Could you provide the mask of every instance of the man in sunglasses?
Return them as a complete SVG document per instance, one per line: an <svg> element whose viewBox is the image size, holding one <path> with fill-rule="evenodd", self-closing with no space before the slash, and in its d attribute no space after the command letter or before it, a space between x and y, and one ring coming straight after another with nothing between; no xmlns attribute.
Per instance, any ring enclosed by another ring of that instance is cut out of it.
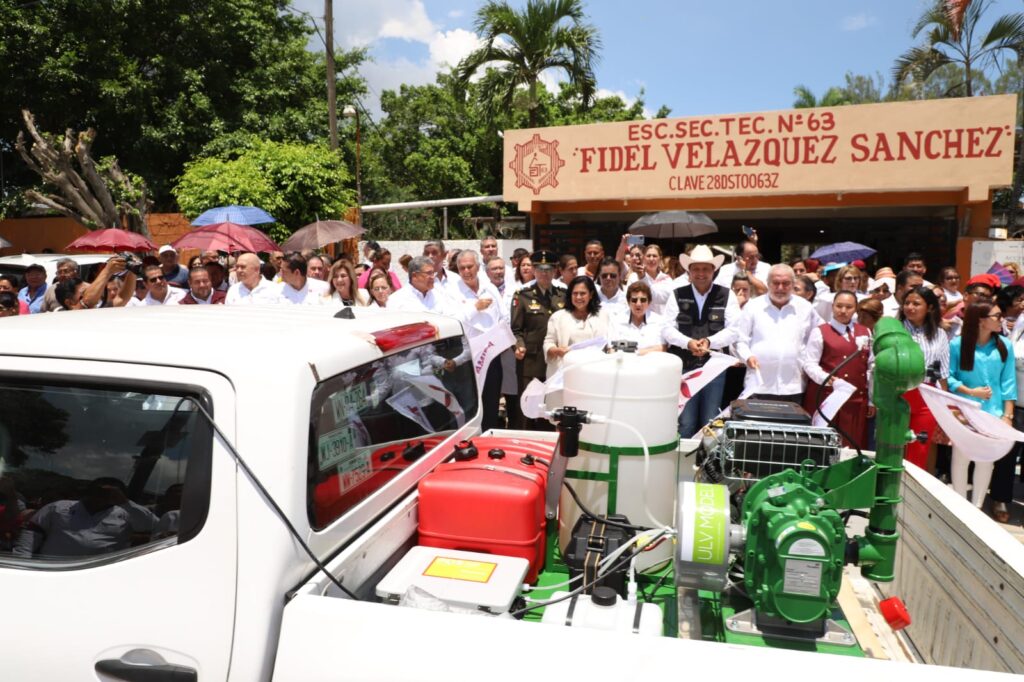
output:
<svg viewBox="0 0 1024 682"><path fill-rule="evenodd" d="M157 265L151 265L144 268L143 279L147 292L146 296L141 299L133 296L126 305L132 307L171 304L176 304L186 295L186 290L169 286L167 279L161 267Z"/></svg>
<svg viewBox="0 0 1024 682"><path fill-rule="evenodd" d="M598 288L598 295L603 309L608 310L611 316L623 315L627 312L625 295L621 287L621 266L617 261L611 258L605 258L601 263L597 282Z"/></svg>

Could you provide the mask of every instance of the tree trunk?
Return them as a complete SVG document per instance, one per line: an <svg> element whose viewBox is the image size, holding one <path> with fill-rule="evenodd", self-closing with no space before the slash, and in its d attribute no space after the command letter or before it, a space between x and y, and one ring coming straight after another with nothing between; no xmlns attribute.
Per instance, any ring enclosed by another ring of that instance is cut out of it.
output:
<svg viewBox="0 0 1024 682"><path fill-rule="evenodd" d="M537 110L538 106L537 97L537 78L532 78L528 86L528 96L529 100L528 104L529 124L530 128L537 128Z"/></svg>
<svg viewBox="0 0 1024 682"><path fill-rule="evenodd" d="M38 131L32 114L27 110L21 110L25 126L33 142L26 148L24 132L19 132L15 144L16 150L31 170L57 191L48 195L30 189L25 195L29 200L75 220L90 229L119 227L150 237L146 218L151 203L144 183L136 188L130 177L123 173L115 160L108 169L98 170L92 155L92 145L97 133L91 128L77 135L69 128L60 142L48 138Z"/></svg>

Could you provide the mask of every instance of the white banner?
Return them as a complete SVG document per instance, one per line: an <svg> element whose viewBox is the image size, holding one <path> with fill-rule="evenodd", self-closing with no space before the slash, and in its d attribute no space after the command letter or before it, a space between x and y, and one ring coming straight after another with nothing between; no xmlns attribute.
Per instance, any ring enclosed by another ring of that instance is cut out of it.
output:
<svg viewBox="0 0 1024 682"><path fill-rule="evenodd" d="M385 402L391 406L395 411L415 422L423 428L425 432L430 433L434 431L434 429L420 407L419 402L414 393L408 386L399 392L387 398Z"/></svg>
<svg viewBox="0 0 1024 682"><path fill-rule="evenodd" d="M455 416L458 427L465 423L465 412L454 395L444 387L439 379L432 375L423 375L416 377L410 376L406 379L415 389L426 397L440 404Z"/></svg>
<svg viewBox="0 0 1024 682"><path fill-rule="evenodd" d="M501 321L479 334L469 339L469 343L473 361L474 370L477 380L478 392L482 392L484 383L490 363L503 351L515 343L515 338L508 323Z"/></svg>
<svg viewBox="0 0 1024 682"><path fill-rule="evenodd" d="M939 425L951 440L953 444L965 453L971 460L981 462L993 462L1003 457L1017 440L1024 442L1024 433L1013 428L998 417L984 411L979 403L968 398L923 384L919 387L922 396Z"/></svg>
<svg viewBox="0 0 1024 682"><path fill-rule="evenodd" d="M820 404L820 410L815 410L813 415L812 426L828 426L828 420L833 418L847 401L856 391L856 387L843 379L836 377L833 382L833 392Z"/></svg>
<svg viewBox="0 0 1024 682"><path fill-rule="evenodd" d="M712 351L706 364L683 374L681 378L678 405L678 410L681 414L687 402L703 388L728 368L738 363L737 358L718 352Z"/></svg>

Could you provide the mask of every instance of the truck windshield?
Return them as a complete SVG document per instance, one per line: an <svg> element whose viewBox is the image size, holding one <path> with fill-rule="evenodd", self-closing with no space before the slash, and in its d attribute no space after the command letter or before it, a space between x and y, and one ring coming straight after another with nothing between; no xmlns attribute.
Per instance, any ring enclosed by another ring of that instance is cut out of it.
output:
<svg viewBox="0 0 1024 682"><path fill-rule="evenodd" d="M30 560L33 566L101 559L167 538L186 539L197 532L205 516L208 486L196 470L208 465L212 442L211 430L191 400L178 395L66 384L21 383L0 379L0 559Z"/></svg>
<svg viewBox="0 0 1024 682"><path fill-rule="evenodd" d="M314 392L311 413L312 417L308 472L308 501L311 525L319 531L398 475L408 466L476 414L478 404L476 382L468 345L461 336L433 342L377 360L322 382Z"/></svg>

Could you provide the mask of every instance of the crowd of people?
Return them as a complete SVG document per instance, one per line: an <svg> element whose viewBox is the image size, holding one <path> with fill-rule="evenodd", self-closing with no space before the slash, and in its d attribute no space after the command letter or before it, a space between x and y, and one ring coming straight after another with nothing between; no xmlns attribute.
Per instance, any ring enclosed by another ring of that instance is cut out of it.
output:
<svg viewBox="0 0 1024 682"><path fill-rule="evenodd" d="M600 240L588 241L580 255L518 249L507 260L499 255L497 239L487 236L477 250L447 250L441 241L426 242L420 255L404 254L393 270L390 251L367 241L361 259L310 252L272 253L266 262L250 252L231 257L207 251L183 266L169 244L134 268L123 255L112 257L91 282L83 282L73 259L59 261L55 282L47 282L43 266L28 266L22 283L0 276L0 316L118 306L281 304L355 306L438 313L459 318L470 338L508 324L516 343L489 366L482 390L483 427L549 428L548 423L521 415L518 397L531 380L551 377L574 347L596 339L631 344L637 353L668 352L680 356L685 372L703 366L714 351L735 357L735 366L715 378L687 402L678 420L680 437L692 437L737 396L794 402L815 413L840 379L852 385L852 393L832 420L847 446L873 448L871 387L873 327L881 317L898 318L923 352L927 369L926 383L966 396L1014 427L1024 429L1024 390L1018 399L1017 381L1024 380L1024 323L1015 324L1024 307L1024 277L1004 287L995 275L977 275L962 285L956 268L942 268L936 283L927 282L928 268L920 253L907 254L899 271L881 265L871 273L865 262L822 263L805 258L772 265L762 261L755 236L736 245L731 261L702 243L677 256L665 255L660 248L624 234L614 255L608 257ZM905 395L911 406L911 429L919 437L907 446L905 459L951 482L956 491L968 497L969 469L973 463L973 501L980 509L988 491L994 519L1008 521L1019 447L994 463L972 462L970 454L950 445L916 389Z"/></svg>

